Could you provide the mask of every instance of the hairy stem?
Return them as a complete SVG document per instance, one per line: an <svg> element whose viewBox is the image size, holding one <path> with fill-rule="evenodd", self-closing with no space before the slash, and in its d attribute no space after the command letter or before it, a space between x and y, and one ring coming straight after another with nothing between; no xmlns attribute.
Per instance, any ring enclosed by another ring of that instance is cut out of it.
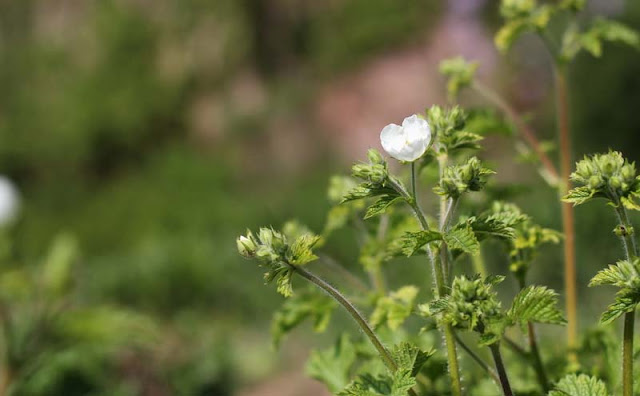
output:
<svg viewBox="0 0 640 396"><path fill-rule="evenodd" d="M384 346L364 317L359 312L352 303L343 296L339 291L322 279L310 272L300 267L286 263L292 270L320 288L337 301L350 315L369 339L380 355L383 361L389 370L393 372L399 368L394 360L389 352ZM412 388L408 393L412 396L418 396Z"/></svg>
<svg viewBox="0 0 640 396"><path fill-rule="evenodd" d="M543 390L545 394L549 392L550 389L547 375L544 367L539 349L537 343L536 335L534 326L532 322L528 322L528 335L530 351L533 366L539 383Z"/></svg>
<svg viewBox="0 0 640 396"><path fill-rule="evenodd" d="M481 366L481 367L497 384L501 382L496 372L479 356L468 346L456 335L455 336L456 341L460 346L477 364Z"/></svg>
<svg viewBox="0 0 640 396"><path fill-rule="evenodd" d="M632 396L633 392L633 353L634 333L635 311L629 311L624 316L623 339L623 355L622 360L623 382L623 396ZM621 238L625 251L626 259L631 262L638 256L637 246L632 232L624 232ZM620 226L628 230L633 229L629 220L627 212L618 198L616 212L618 216Z"/></svg>
<svg viewBox="0 0 640 396"><path fill-rule="evenodd" d="M499 343L495 343L489 346L494 360L504 395L507 396L513 396L509 381L499 348Z"/></svg>
<svg viewBox="0 0 640 396"><path fill-rule="evenodd" d="M545 394L550 391L549 382L544 366L538 346L534 324L531 322L527 322L527 333L529 345L529 352L528 354L539 383ZM525 280L523 276L519 278L519 284L520 290L525 289Z"/></svg>
<svg viewBox="0 0 640 396"><path fill-rule="evenodd" d="M623 345L623 396L633 396L633 354L634 332L634 327L635 311L629 311L624 316Z"/></svg>
<svg viewBox="0 0 640 396"><path fill-rule="evenodd" d="M443 324L442 329L446 345L449 373L451 384L451 391L453 396L462 396L462 387L455 338L455 334L453 328L450 324ZM404 188L391 177L389 179L389 185L405 198L410 206L421 225L421 228L426 231L430 229L425 214L416 202L415 198L408 194ZM441 297L447 295L447 286L445 283L442 264L434 257L432 250L428 247L428 253L429 259L434 275L434 281L438 295L435 297Z"/></svg>
<svg viewBox="0 0 640 396"><path fill-rule="evenodd" d="M564 236L564 256L565 288L567 319L567 337L570 361L577 361L575 350L577 343L577 301L575 255L575 238L574 209L571 203L561 203ZM554 67L554 77L555 85L557 126L560 146L560 163L561 175L559 193L562 198L571 188L570 176L572 159L571 152L571 138L570 134L567 68L566 64L555 62Z"/></svg>

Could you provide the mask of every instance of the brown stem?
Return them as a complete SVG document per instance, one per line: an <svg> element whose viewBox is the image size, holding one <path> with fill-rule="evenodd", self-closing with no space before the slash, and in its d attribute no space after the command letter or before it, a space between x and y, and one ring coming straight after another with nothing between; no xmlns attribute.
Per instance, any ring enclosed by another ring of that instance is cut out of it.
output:
<svg viewBox="0 0 640 396"><path fill-rule="evenodd" d="M536 154L540 160L543 167L553 180L557 181L559 177L558 172L553 162L542 148L540 143L534 131L529 124L527 124L512 106L494 91L480 82L474 81L472 87L476 92L493 104L502 112L506 115L509 120L514 124L524 140L527 144Z"/></svg>
<svg viewBox="0 0 640 396"><path fill-rule="evenodd" d="M576 286L574 209L570 203L562 203L562 219L565 238L564 243L564 263L567 322L567 338L570 360L576 361L575 349L577 344L577 295ZM572 157L571 152L571 142L569 118L569 109L566 65L557 63L554 66L554 77L555 83L557 124L560 146L560 160L561 178L559 192L560 196L564 196L571 188L570 178Z"/></svg>

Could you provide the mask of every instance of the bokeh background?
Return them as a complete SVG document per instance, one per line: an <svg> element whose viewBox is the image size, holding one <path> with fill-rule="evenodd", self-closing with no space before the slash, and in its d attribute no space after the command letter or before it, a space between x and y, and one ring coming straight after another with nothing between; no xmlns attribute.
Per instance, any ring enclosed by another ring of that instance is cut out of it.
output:
<svg viewBox="0 0 640 396"><path fill-rule="evenodd" d="M447 104L446 90L437 65L442 58L458 55L480 61L479 78L501 92L532 123L542 141L555 139L550 58L537 38L526 36L506 56L496 52L492 36L500 25L497 1L299 0L1 0L0 5L0 171L19 191L20 208L1 231L2 290L3 348L2 382L27 395L324 395L323 387L303 375L309 346L332 343L332 335L309 336L310 328L304 325L275 350L270 345L269 319L283 299L263 284L260 270L237 255L234 239L248 228L281 224L291 217L321 231L327 209L326 188L330 174L347 173L350 164L363 158L368 147L377 147L380 128L434 104ZM614 148L637 160L640 154L640 52L609 44L600 60L582 54L570 68L574 156ZM577 208L581 327L592 326L611 295L584 287L597 268L615 260L620 251L611 233L615 220L601 204ZM560 228L557 198L528 163L520 161L511 136L491 136L482 155L499 172L498 182L527 186L515 200L543 226ZM604 15L640 29L640 2L628 0L591 0L583 16ZM561 248L548 247L536 262L533 279L561 290ZM352 235L338 234L325 249L358 272ZM393 267L392 282L429 273L421 264ZM469 106L484 105L481 98L465 92L460 101ZM355 330L340 313L331 328ZM506 273L506 261L495 259L487 264L497 272Z"/></svg>

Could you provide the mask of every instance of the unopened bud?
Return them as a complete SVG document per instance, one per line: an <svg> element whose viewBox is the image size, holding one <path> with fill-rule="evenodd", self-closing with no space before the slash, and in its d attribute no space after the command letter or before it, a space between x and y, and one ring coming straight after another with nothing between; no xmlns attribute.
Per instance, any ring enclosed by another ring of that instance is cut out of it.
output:
<svg viewBox="0 0 640 396"><path fill-rule="evenodd" d="M250 257L255 255L257 246L251 237L244 236L240 236L236 241L238 250L241 255L245 257Z"/></svg>
<svg viewBox="0 0 640 396"><path fill-rule="evenodd" d="M384 163L384 159L380 152L374 149L370 149L368 152L368 157L369 161L373 164L382 164Z"/></svg>
<svg viewBox="0 0 640 396"><path fill-rule="evenodd" d="M602 187L603 181L602 177L597 175L594 175L589 178L589 185L591 189L595 189L594 190L599 188Z"/></svg>
<svg viewBox="0 0 640 396"><path fill-rule="evenodd" d="M612 188L617 189L621 187L622 183L622 181L619 176L612 176L609 180L609 184Z"/></svg>

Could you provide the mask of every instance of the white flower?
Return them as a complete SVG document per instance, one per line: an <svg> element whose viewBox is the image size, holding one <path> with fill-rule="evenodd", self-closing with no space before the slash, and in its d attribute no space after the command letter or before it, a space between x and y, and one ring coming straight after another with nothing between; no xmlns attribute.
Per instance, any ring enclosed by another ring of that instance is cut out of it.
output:
<svg viewBox="0 0 640 396"><path fill-rule="evenodd" d="M13 183L6 177L0 175L0 227L9 223L15 218L19 208L19 195Z"/></svg>
<svg viewBox="0 0 640 396"><path fill-rule="evenodd" d="M425 152L431 140L431 131L428 122L416 115L413 115L404 119L402 125L390 124L383 129L380 136L382 146L387 153L398 160L411 162L421 157Z"/></svg>

